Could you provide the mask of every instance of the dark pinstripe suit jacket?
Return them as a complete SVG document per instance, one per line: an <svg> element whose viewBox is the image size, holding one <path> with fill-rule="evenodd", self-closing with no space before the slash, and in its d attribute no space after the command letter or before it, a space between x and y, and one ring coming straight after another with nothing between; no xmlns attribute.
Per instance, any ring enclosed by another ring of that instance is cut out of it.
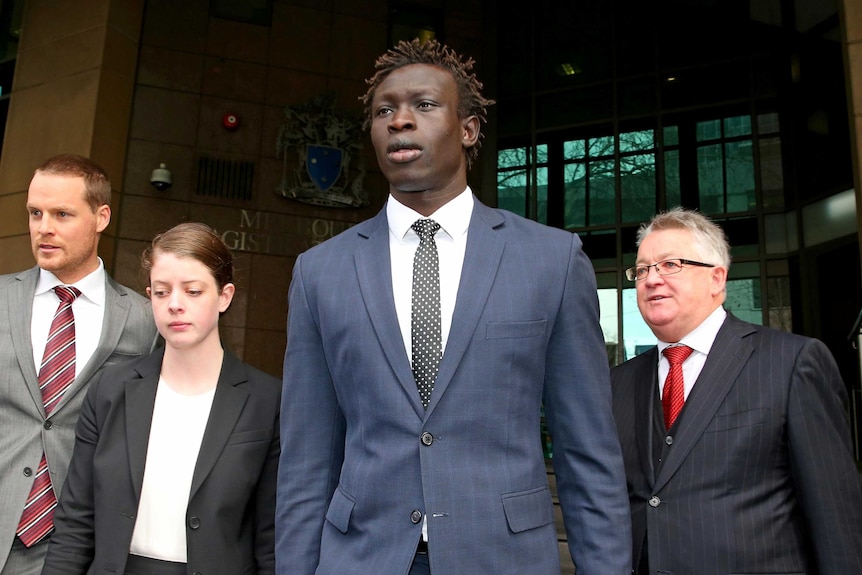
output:
<svg viewBox="0 0 862 575"><path fill-rule="evenodd" d="M847 393L831 354L821 342L740 321L728 314L682 413L669 433L664 430L657 384L657 352L656 348L612 369L614 411L623 448L632 513L634 565L643 551L648 553L651 574L702 575L737 574L795 574L846 575L862 573L862 486L853 458L846 415Z"/></svg>

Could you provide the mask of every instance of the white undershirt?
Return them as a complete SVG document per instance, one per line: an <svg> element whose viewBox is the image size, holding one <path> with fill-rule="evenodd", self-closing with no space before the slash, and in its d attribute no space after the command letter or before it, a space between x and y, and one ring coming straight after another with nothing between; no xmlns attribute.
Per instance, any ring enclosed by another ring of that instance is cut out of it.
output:
<svg viewBox="0 0 862 575"><path fill-rule="evenodd" d="M428 217L440 224L441 228L435 235L440 269L441 323L442 348L444 355L452 320L466 250L467 234L473 208L473 194L468 186L464 191ZM419 244L419 237L411 227L414 222L425 217L390 196L386 206L388 224L392 281L395 307L407 355L412 356L411 333L412 277L413 260Z"/></svg>
<svg viewBox="0 0 862 575"><path fill-rule="evenodd" d="M130 549L132 554L163 560L187 563L186 530L186 516L193 476L216 388L198 395L183 395L175 392L160 376L149 438L141 496Z"/></svg>
<svg viewBox="0 0 862 575"><path fill-rule="evenodd" d="M51 324L60 302L59 298L54 291L54 287L64 285L75 286L82 294L71 304L75 320L76 378L87 364L97 349L101 334L105 311L106 289L106 273L100 258L98 268L74 284L64 284L51 272L41 268L34 295L30 330L35 370L38 376Z"/></svg>
<svg viewBox="0 0 862 575"><path fill-rule="evenodd" d="M725 320L727 311L720 305L696 328L677 343L691 347L694 351L683 363L684 398L687 399L703 368L710 350L719 331ZM662 352L667 346L676 345L659 340L657 345L659 354L658 374L659 390L660 398L663 392L663 386L670 368L669 362Z"/></svg>

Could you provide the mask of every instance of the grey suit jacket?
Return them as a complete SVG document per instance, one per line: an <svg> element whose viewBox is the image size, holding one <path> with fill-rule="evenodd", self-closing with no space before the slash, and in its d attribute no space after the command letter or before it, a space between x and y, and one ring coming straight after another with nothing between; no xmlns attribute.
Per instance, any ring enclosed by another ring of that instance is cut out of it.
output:
<svg viewBox="0 0 862 575"><path fill-rule="evenodd" d="M186 531L189 573L237 575L270 575L274 573L274 527L275 488L279 449L278 423L281 388L279 380L248 365L226 352L194 472L187 508ZM164 351L160 349L147 357L107 369L87 393L78 425L74 456L55 519L56 531L50 542L43 575L80 575L84 573L124 573L130 546L142 487L153 412Z"/></svg>
<svg viewBox="0 0 862 575"><path fill-rule="evenodd" d="M276 557L279 572L295 575L406 575L427 517L430 568L435 575L560 575L559 551L540 433L540 408L543 400L554 443L554 469L570 547L580 575L629 573L629 515L619 443L613 423L607 357L600 328L594 272L576 235L483 206L477 199L471 218L462 273L449 336L428 408L422 406L397 320L391 279L388 226L385 211L299 256L291 283L282 413L282 446L276 528Z"/></svg>
<svg viewBox="0 0 862 575"><path fill-rule="evenodd" d="M679 418L669 433L664 430L657 384L658 353L655 348L612 369L614 411L623 447L633 522L633 553L636 566L641 553L648 553L651 574L718 575L751 573L845 575L862 573L862 490L853 457L846 413L847 393L831 354L820 341L743 322L728 314Z"/></svg>
<svg viewBox="0 0 862 575"><path fill-rule="evenodd" d="M0 276L0 572L5 564L43 449L46 454L55 492L59 495L65 481L74 443L74 431L85 389L103 367L148 353L153 349L158 337L148 299L107 277L105 311L100 340L95 353L47 420L39 388L30 335L33 299L40 268L35 267L23 272Z"/></svg>

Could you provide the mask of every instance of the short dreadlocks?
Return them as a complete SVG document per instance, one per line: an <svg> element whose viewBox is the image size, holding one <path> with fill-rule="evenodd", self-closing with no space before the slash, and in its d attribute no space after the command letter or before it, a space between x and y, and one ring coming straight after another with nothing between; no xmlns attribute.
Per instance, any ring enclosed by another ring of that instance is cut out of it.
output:
<svg viewBox="0 0 862 575"><path fill-rule="evenodd" d="M418 38L409 42L401 41L376 60L375 65L376 73L365 82L369 85L368 91L360 99L365 106L365 128L369 127L371 120L371 104L376 89L391 72L402 67L415 64L427 64L436 66L450 73L457 84L458 94L458 114L462 119L472 115L477 116L481 123L487 123L487 107L495 103L481 95L483 85L472 71L475 61L471 58L465 60L455 51L433 39L421 42ZM481 140L484 136L480 129L479 137L475 145L466 151L468 169L478 156Z"/></svg>

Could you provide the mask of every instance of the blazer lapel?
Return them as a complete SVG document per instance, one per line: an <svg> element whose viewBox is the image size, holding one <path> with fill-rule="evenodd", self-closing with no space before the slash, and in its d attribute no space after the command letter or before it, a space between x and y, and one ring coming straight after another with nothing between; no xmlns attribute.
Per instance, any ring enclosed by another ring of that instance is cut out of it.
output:
<svg viewBox="0 0 862 575"><path fill-rule="evenodd" d="M73 385L77 386L78 382L88 381L109 357L118 344L130 313L131 305L126 295L125 289L115 282L106 274L105 304L104 317L98 345L91 358L81 371Z"/></svg>
<svg viewBox="0 0 862 575"><path fill-rule="evenodd" d="M424 417L426 412L421 403L400 329L395 308L392 281L388 223L384 207L373 220L367 232L363 230L357 232L360 238L360 244L355 253L356 272L362 298L383 351L398 380L410 398L417 415Z"/></svg>
<svg viewBox="0 0 862 575"><path fill-rule="evenodd" d="M31 334L31 330L33 299L40 268L34 267L18 275L15 284L10 285L8 302L9 308L8 318L20 318L10 326L12 342L21 371L27 384L27 388L37 408L44 416L44 404L38 384L38 373L34 361Z"/></svg>
<svg viewBox="0 0 862 575"><path fill-rule="evenodd" d="M190 493L190 501L212 469L222 452L247 401L249 393L241 384L247 382L247 376L240 360L229 353L225 352L221 371L195 468Z"/></svg>
<svg viewBox="0 0 862 575"><path fill-rule="evenodd" d="M151 426L163 355L163 351L152 354L141 361L136 368L140 377L124 381L125 391L126 438L131 477L136 498L140 498Z"/></svg>
<svg viewBox="0 0 862 575"><path fill-rule="evenodd" d="M504 250L505 242L495 230L505 222L502 216L495 211L483 205L474 196L474 207L468 231L467 244L450 331L429 405L425 415L427 416L435 407L451 381L475 332L494 283Z"/></svg>
<svg viewBox="0 0 862 575"><path fill-rule="evenodd" d="M635 430L647 430L647 433L637 433L638 452L642 471L650 486L654 483L656 475L654 445L653 440L655 433L661 433L661 427L657 427L657 403L658 397L657 388L658 382L657 369L658 355L656 346L644 354L643 366L653 375L647 382L635 385Z"/></svg>
<svg viewBox="0 0 862 575"><path fill-rule="evenodd" d="M753 346L744 340L744 336L751 332L751 328L728 313L724 323L717 335L705 364L690 394L674 434L674 447L669 452L658 473L654 489L661 489L681 465L715 415L724 398L735 383L736 379L753 351Z"/></svg>

